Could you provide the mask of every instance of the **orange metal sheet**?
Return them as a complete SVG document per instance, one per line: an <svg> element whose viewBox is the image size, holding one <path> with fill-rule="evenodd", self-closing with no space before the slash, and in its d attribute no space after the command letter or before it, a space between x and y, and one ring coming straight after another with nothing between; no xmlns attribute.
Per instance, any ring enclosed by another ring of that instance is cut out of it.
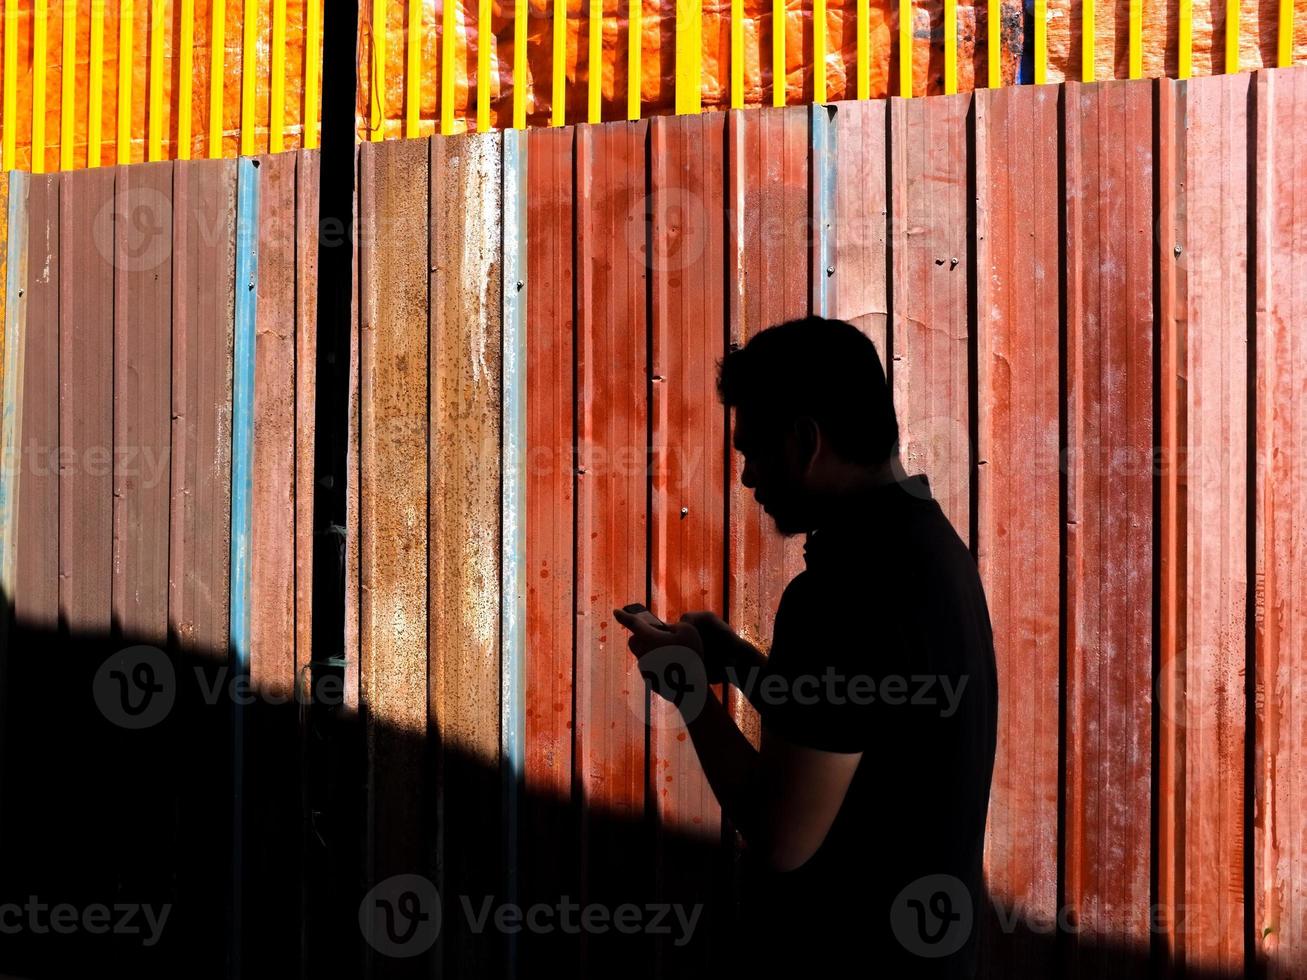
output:
<svg viewBox="0 0 1307 980"><path fill-rule="evenodd" d="M1303 892L1302 870L1307 864L1307 837L1302 816L1307 810L1307 732L1301 707L1307 704L1307 607L1300 570L1307 566L1307 541L1300 532L1307 523L1307 461L1297 449L1307 443L1307 407L1299 396L1307 382L1307 347L1300 327L1307 322L1307 253L1301 245L1307 224L1307 147L1297 135L1307 130L1307 68L1258 73L1253 82L1255 95L1255 236L1255 498L1254 565L1255 585L1255 729L1257 733L1254 820L1247 839L1254 850L1255 898L1251 914L1256 954L1270 980L1289 980L1307 964L1307 898Z"/></svg>
<svg viewBox="0 0 1307 980"><path fill-rule="evenodd" d="M893 186L891 208L893 263L889 380L893 391L900 431L900 453L906 473L927 473L933 495L965 543L971 540L970 486L972 471L969 399L968 308L969 239L967 189L967 121L971 96L961 95L925 100L893 98L889 101Z"/></svg>
<svg viewBox="0 0 1307 980"><path fill-rule="evenodd" d="M1058 91L1041 85L982 92L975 94L976 254L977 556L991 617L1001 684L999 731L986 834L985 879L990 901L1004 916L987 935L987 959L1023 976L1050 976L1057 972L1048 935L1056 925L1058 908L1059 671L1061 551L1060 546L1060 319L1059 315L1060 213ZM1020 929L1002 927L1015 920Z"/></svg>
<svg viewBox="0 0 1307 980"><path fill-rule="evenodd" d="M1153 162L1152 93L1147 85L1108 82L1092 86L1069 83L1065 90L1066 325L1065 518L1065 856L1063 904L1080 940L1068 953L1084 972L1106 969L1111 942L1147 951L1150 937L1151 710L1141 695L1152 683L1151 596L1153 567L1151 447L1153 436ZM1141 971L1147 960L1131 960Z"/></svg>
<svg viewBox="0 0 1307 980"><path fill-rule="evenodd" d="M525 791L521 813L522 838L520 871L523 905L556 900L558 893L577 895L578 819L572 803L574 772L574 511L574 367L575 353L574 282L575 204L573 182L575 131L571 128L532 129L526 137L527 358L525 479L527 596L526 600ZM535 963L538 969L571 974L579 967L577 938L561 931L523 936L523 962Z"/></svg>
<svg viewBox="0 0 1307 980"><path fill-rule="evenodd" d="M612 617L612 610L632 602L648 602L647 558L648 456L648 368L647 273L643 254L648 122L578 127L576 148L577 264L577 385L576 750L575 764L582 808L581 902L646 904L652 895L654 866L647 846L640 846L646 803L646 685L626 644L628 635ZM599 972L651 962L652 935L582 934L583 969Z"/></svg>
<svg viewBox="0 0 1307 980"><path fill-rule="evenodd" d="M1174 797L1170 822L1180 829L1158 859L1168 882L1166 937L1172 954L1192 968L1242 971L1244 964L1244 892L1227 887L1244 874L1244 823L1247 548L1249 272L1248 236L1249 74L1160 84L1171 89L1160 137L1168 145L1167 169L1161 176L1162 201L1174 215L1174 246L1162 241L1163 274L1174 278L1175 290L1163 321L1168 371L1162 376L1172 410L1164 439L1167 464L1174 466L1174 528L1167 560L1174 563L1173 628L1159 654L1170 688L1161 705L1162 741L1173 749L1163 790Z"/></svg>
<svg viewBox="0 0 1307 980"><path fill-rule="evenodd" d="M725 474L728 419L716 393L716 365L726 351L725 260L725 116L711 114L654 119L651 123L650 249L648 253L652 290L651 379L651 609L668 623L684 613L707 609L725 616ZM701 903L709 909L689 943L660 938L656 966L661 975L684 975L705 969L714 914L723 913L716 860L721 838L721 809L708 783L679 709L657 696L650 705L650 787L657 824L658 900L690 909Z"/></svg>

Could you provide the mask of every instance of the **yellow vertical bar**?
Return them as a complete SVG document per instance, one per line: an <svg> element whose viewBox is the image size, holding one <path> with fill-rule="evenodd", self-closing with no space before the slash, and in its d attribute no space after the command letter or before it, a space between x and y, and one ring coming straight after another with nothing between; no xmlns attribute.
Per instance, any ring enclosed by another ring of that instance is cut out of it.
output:
<svg viewBox="0 0 1307 980"><path fill-rule="evenodd" d="M731 108L742 108L744 104L744 91L743 0L731 0L730 26L731 60L731 81L730 104Z"/></svg>
<svg viewBox="0 0 1307 980"><path fill-rule="evenodd" d="M1224 72L1229 73L1236 73L1240 70L1239 57L1240 0L1226 0L1225 46L1225 59Z"/></svg>
<svg viewBox="0 0 1307 980"><path fill-rule="evenodd" d="M589 9L587 74L588 86L587 121L591 123L601 122L602 45L603 5L601 0L590 0Z"/></svg>
<svg viewBox="0 0 1307 980"><path fill-rule="evenodd" d="M1192 73L1192 0L1178 0L1178 69L1177 74L1180 79L1188 79Z"/></svg>
<svg viewBox="0 0 1307 980"><path fill-rule="evenodd" d="M209 124L208 157L216 159L222 157L224 128L223 115L223 88L225 77L225 0L212 0L210 71Z"/></svg>
<svg viewBox="0 0 1307 980"><path fill-rule="evenodd" d="M1293 59L1294 0L1280 0L1279 11L1277 67L1292 67Z"/></svg>
<svg viewBox="0 0 1307 980"><path fill-rule="evenodd" d="M164 26L165 0L152 0L149 30L149 81L148 160L155 161L162 159L162 112L163 102L162 87L164 52Z"/></svg>
<svg viewBox="0 0 1307 980"><path fill-rule="evenodd" d="M772 17L773 51L773 106L782 106L786 105L787 72L786 67L786 39L787 21L785 0L773 0Z"/></svg>
<svg viewBox="0 0 1307 980"><path fill-rule="evenodd" d="M477 61L477 105L476 109L477 131L482 132L488 131L490 127L490 55L493 36L491 32L491 0L478 0Z"/></svg>
<svg viewBox="0 0 1307 980"><path fill-rule="evenodd" d="M269 151L273 153L281 152L284 148L286 61L286 0L273 0L272 40L270 64L270 82Z"/></svg>
<svg viewBox="0 0 1307 980"><path fill-rule="evenodd" d="M513 127L519 129L526 128L527 45L529 9L527 0L515 0L514 33L513 88L514 93L513 106Z"/></svg>
<svg viewBox="0 0 1307 980"><path fill-rule="evenodd" d="M552 75L551 98L551 126L561 126L565 124L566 114L566 73L566 0L554 0L552 23Z"/></svg>
<svg viewBox="0 0 1307 980"><path fill-rule="evenodd" d="M913 74L913 13L912 0L899 0L899 20L900 94L903 98L912 96Z"/></svg>
<svg viewBox="0 0 1307 980"><path fill-rule="evenodd" d="M34 0L32 31L33 44L32 61L32 145L31 172L37 174L44 173L46 78L48 13L47 0Z"/></svg>
<svg viewBox="0 0 1307 980"><path fill-rule="evenodd" d="M60 127L60 171L68 171L74 169L76 66L76 0L63 0L62 33L62 81Z"/></svg>
<svg viewBox="0 0 1307 980"><path fill-rule="evenodd" d="M409 0L406 43L407 47L406 72L405 121L405 136L410 139L418 137L420 116L422 13L422 0Z"/></svg>
<svg viewBox="0 0 1307 980"><path fill-rule="evenodd" d="M1082 81L1088 83L1093 82L1095 75L1095 0L1082 0Z"/></svg>
<svg viewBox="0 0 1307 980"><path fill-rule="evenodd" d="M1033 62L1034 84L1045 84L1047 80L1047 0L1034 0L1034 51Z"/></svg>
<svg viewBox="0 0 1307 980"><path fill-rule="evenodd" d="M385 112L386 38L386 0L373 0L370 28L370 47L371 53L369 91L369 139L374 142L381 140L383 136Z"/></svg>
<svg viewBox="0 0 1307 980"><path fill-rule="evenodd" d="M120 14L118 58L117 123L116 149L117 163L126 164L131 162L132 77L134 65L133 24L133 0L120 0Z"/></svg>
<svg viewBox="0 0 1307 980"><path fill-rule="evenodd" d="M1129 78L1138 79L1142 77L1142 0L1130 0L1129 7Z"/></svg>
<svg viewBox="0 0 1307 980"><path fill-rule="evenodd" d="M312 149L318 147L319 84L321 60L321 0L306 0L306 32L304 74L304 148Z"/></svg>
<svg viewBox="0 0 1307 980"><path fill-rule="evenodd" d="M861 100L870 98L869 59L869 0L857 0L856 9L856 98Z"/></svg>
<svg viewBox="0 0 1307 980"><path fill-rule="evenodd" d="M179 84L178 105L178 136L177 159L189 160L191 156L194 44L194 0L181 0L179 49L178 53L179 61L178 80Z"/></svg>
<svg viewBox="0 0 1307 980"><path fill-rule="evenodd" d="M826 53L826 0L813 0L813 26L814 48L813 62L814 80L814 101L818 103L827 102Z"/></svg>
<svg viewBox="0 0 1307 980"><path fill-rule="evenodd" d="M642 113L642 0L629 0L628 67L628 104L627 119L637 121Z"/></svg>
<svg viewBox="0 0 1307 980"><path fill-rule="evenodd" d="M101 166L101 153L103 94L104 10L103 3L91 2L91 13L88 64L88 168Z"/></svg>
<svg viewBox="0 0 1307 980"><path fill-rule="evenodd" d="M455 4L451 2L444 2L442 9L440 72L440 90L439 95L441 115L440 133L447 135L453 132L454 120L455 81L454 77L456 36L455 29Z"/></svg>
<svg viewBox="0 0 1307 980"><path fill-rule="evenodd" d="M676 60L675 110L677 114L696 114L701 110L702 0L676 0L675 32Z"/></svg>
<svg viewBox="0 0 1307 980"><path fill-rule="evenodd" d="M5 171L14 169L16 160L17 138L17 101L16 97L18 0L5 0L3 87L3 118L0 123L3 127L3 149L0 153L0 163Z"/></svg>
<svg viewBox="0 0 1307 980"><path fill-rule="evenodd" d="M252 156L255 152L255 109L258 0L245 0L243 18L242 54L240 143L242 156Z"/></svg>
<svg viewBox="0 0 1307 980"><path fill-rule="evenodd" d="M945 94L957 94L957 62L958 58L957 43L957 5L956 0L944 0L943 6L944 34L944 88Z"/></svg>
<svg viewBox="0 0 1307 980"><path fill-rule="evenodd" d="M987 0L986 26L987 34L986 49L987 71L987 84L989 88L997 88L1002 86L1001 63L1001 8L999 0Z"/></svg>

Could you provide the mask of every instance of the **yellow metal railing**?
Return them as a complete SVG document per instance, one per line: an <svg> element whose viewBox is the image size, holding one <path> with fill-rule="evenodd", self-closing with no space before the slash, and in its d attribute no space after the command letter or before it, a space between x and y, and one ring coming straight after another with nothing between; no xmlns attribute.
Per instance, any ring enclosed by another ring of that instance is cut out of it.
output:
<svg viewBox="0 0 1307 980"><path fill-rule="evenodd" d="M899 94L903 97L1012 83L1020 54L1029 54L1034 82L1157 74L1159 40L1148 38L1143 0L1129 0L1124 24L1098 0L1034 0L1028 52L1019 52L1002 25L1022 15L1018 0L941 0L929 6L904 0L806 0L802 10L782 0L738 0L706 10L701 0L580 0L514 0L496 7L488 0L364 0L360 5L359 133L367 139L639 117L646 114ZM204 154L213 157L316 146L319 141L323 0L4 0L0 160L4 168L60 169ZM1202 71L1231 71L1262 66L1259 51L1273 49L1279 67L1293 63L1296 0L1278 0L1276 24L1260 24L1234 0L1195 10L1192 0L1174 0L1175 43L1170 64L1180 78L1193 75L1196 58ZM672 18L673 52L661 51L655 40ZM1121 30L1127 32L1124 64L1114 62ZM928 79L923 67L939 57L943 74ZM816 28L809 35L798 29L809 17ZM1275 31L1275 45L1264 44L1266 29ZM805 51L793 51L796 36L804 38Z"/></svg>

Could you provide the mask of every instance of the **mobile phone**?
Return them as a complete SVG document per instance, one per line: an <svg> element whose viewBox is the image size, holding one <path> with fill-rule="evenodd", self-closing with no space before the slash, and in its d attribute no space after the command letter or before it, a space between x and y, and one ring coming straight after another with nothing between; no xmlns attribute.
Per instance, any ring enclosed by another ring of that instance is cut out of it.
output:
<svg viewBox="0 0 1307 980"><path fill-rule="evenodd" d="M642 613L648 613L654 620L656 625L664 629L670 629L667 624L656 616L644 605L640 603L632 603L622 607L624 612L634 615L638 615Z"/></svg>

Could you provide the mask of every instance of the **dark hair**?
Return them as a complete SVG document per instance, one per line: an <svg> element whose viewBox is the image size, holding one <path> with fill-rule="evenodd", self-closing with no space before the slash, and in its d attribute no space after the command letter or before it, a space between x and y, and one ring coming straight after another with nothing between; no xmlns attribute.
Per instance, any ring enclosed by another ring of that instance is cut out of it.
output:
<svg viewBox="0 0 1307 980"><path fill-rule="evenodd" d="M771 431L805 415L814 419L834 450L848 461L872 465L885 461L899 442L898 422L886 376L874 342L854 326L846 321L811 316L778 325L755 334L742 348L731 350L719 363L717 389L724 406L742 409L765 430Z"/></svg>

